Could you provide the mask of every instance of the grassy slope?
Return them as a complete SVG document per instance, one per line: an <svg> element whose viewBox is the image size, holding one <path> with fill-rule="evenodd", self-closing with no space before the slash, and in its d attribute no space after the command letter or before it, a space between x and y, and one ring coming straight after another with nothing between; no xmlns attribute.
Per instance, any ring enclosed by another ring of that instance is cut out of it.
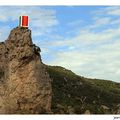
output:
<svg viewBox="0 0 120 120"><path fill-rule="evenodd" d="M48 72L53 80L52 84L53 94L52 107L52 111L55 113L67 114L71 113L82 114L87 110L94 114L107 114L116 113L117 109L116 105L120 104L120 84L110 81L94 79L85 78L77 75L73 73L73 72L62 67L54 66L46 66ZM100 106L102 105L106 106L110 109L109 110L105 110Z"/></svg>

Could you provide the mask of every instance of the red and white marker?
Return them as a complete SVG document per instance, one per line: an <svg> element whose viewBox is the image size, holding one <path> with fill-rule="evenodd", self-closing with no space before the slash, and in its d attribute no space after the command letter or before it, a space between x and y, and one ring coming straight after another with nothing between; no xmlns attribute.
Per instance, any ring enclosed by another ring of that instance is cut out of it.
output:
<svg viewBox="0 0 120 120"><path fill-rule="evenodd" d="M28 16L20 16L19 22L19 26L24 27L28 27Z"/></svg>

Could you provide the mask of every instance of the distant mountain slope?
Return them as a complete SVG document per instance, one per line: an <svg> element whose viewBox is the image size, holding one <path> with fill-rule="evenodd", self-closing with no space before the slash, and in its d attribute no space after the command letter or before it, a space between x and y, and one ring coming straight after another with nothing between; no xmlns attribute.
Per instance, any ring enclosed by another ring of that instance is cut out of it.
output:
<svg viewBox="0 0 120 120"><path fill-rule="evenodd" d="M82 77L75 74L71 71L59 66L47 66L46 64L46 68L48 72L50 75L51 79L53 79L52 86L53 92L52 105L52 109L53 113L60 114L120 114L120 83L116 83L111 81L95 79L91 79Z"/></svg>

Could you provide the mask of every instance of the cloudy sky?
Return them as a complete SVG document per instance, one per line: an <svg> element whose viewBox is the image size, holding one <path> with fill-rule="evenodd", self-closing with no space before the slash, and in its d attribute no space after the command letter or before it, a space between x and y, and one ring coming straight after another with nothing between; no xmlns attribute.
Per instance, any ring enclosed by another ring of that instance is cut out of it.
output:
<svg viewBox="0 0 120 120"><path fill-rule="evenodd" d="M55 65L62 66L66 68L71 70L77 74L87 77L112 80L120 83L120 6L62 6L11 6L13 7L7 6L0 6L0 41L4 41L8 37L10 30L18 25L18 20L20 15L29 15L29 27L32 31L32 36L33 42L40 46L42 51L41 54L43 62L50 65Z"/></svg>

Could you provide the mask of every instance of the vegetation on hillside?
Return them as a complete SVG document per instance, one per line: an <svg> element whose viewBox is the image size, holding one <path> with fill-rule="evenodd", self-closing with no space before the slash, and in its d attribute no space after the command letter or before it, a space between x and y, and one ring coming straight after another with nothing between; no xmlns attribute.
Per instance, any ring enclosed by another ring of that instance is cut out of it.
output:
<svg viewBox="0 0 120 120"><path fill-rule="evenodd" d="M53 81L52 82L53 95L52 100L52 109L53 113L58 114L102 114L120 114L120 83L116 83L111 81L95 79L91 79L82 77L77 75L71 71L59 66L47 66L46 64L46 68L50 76Z"/></svg>

